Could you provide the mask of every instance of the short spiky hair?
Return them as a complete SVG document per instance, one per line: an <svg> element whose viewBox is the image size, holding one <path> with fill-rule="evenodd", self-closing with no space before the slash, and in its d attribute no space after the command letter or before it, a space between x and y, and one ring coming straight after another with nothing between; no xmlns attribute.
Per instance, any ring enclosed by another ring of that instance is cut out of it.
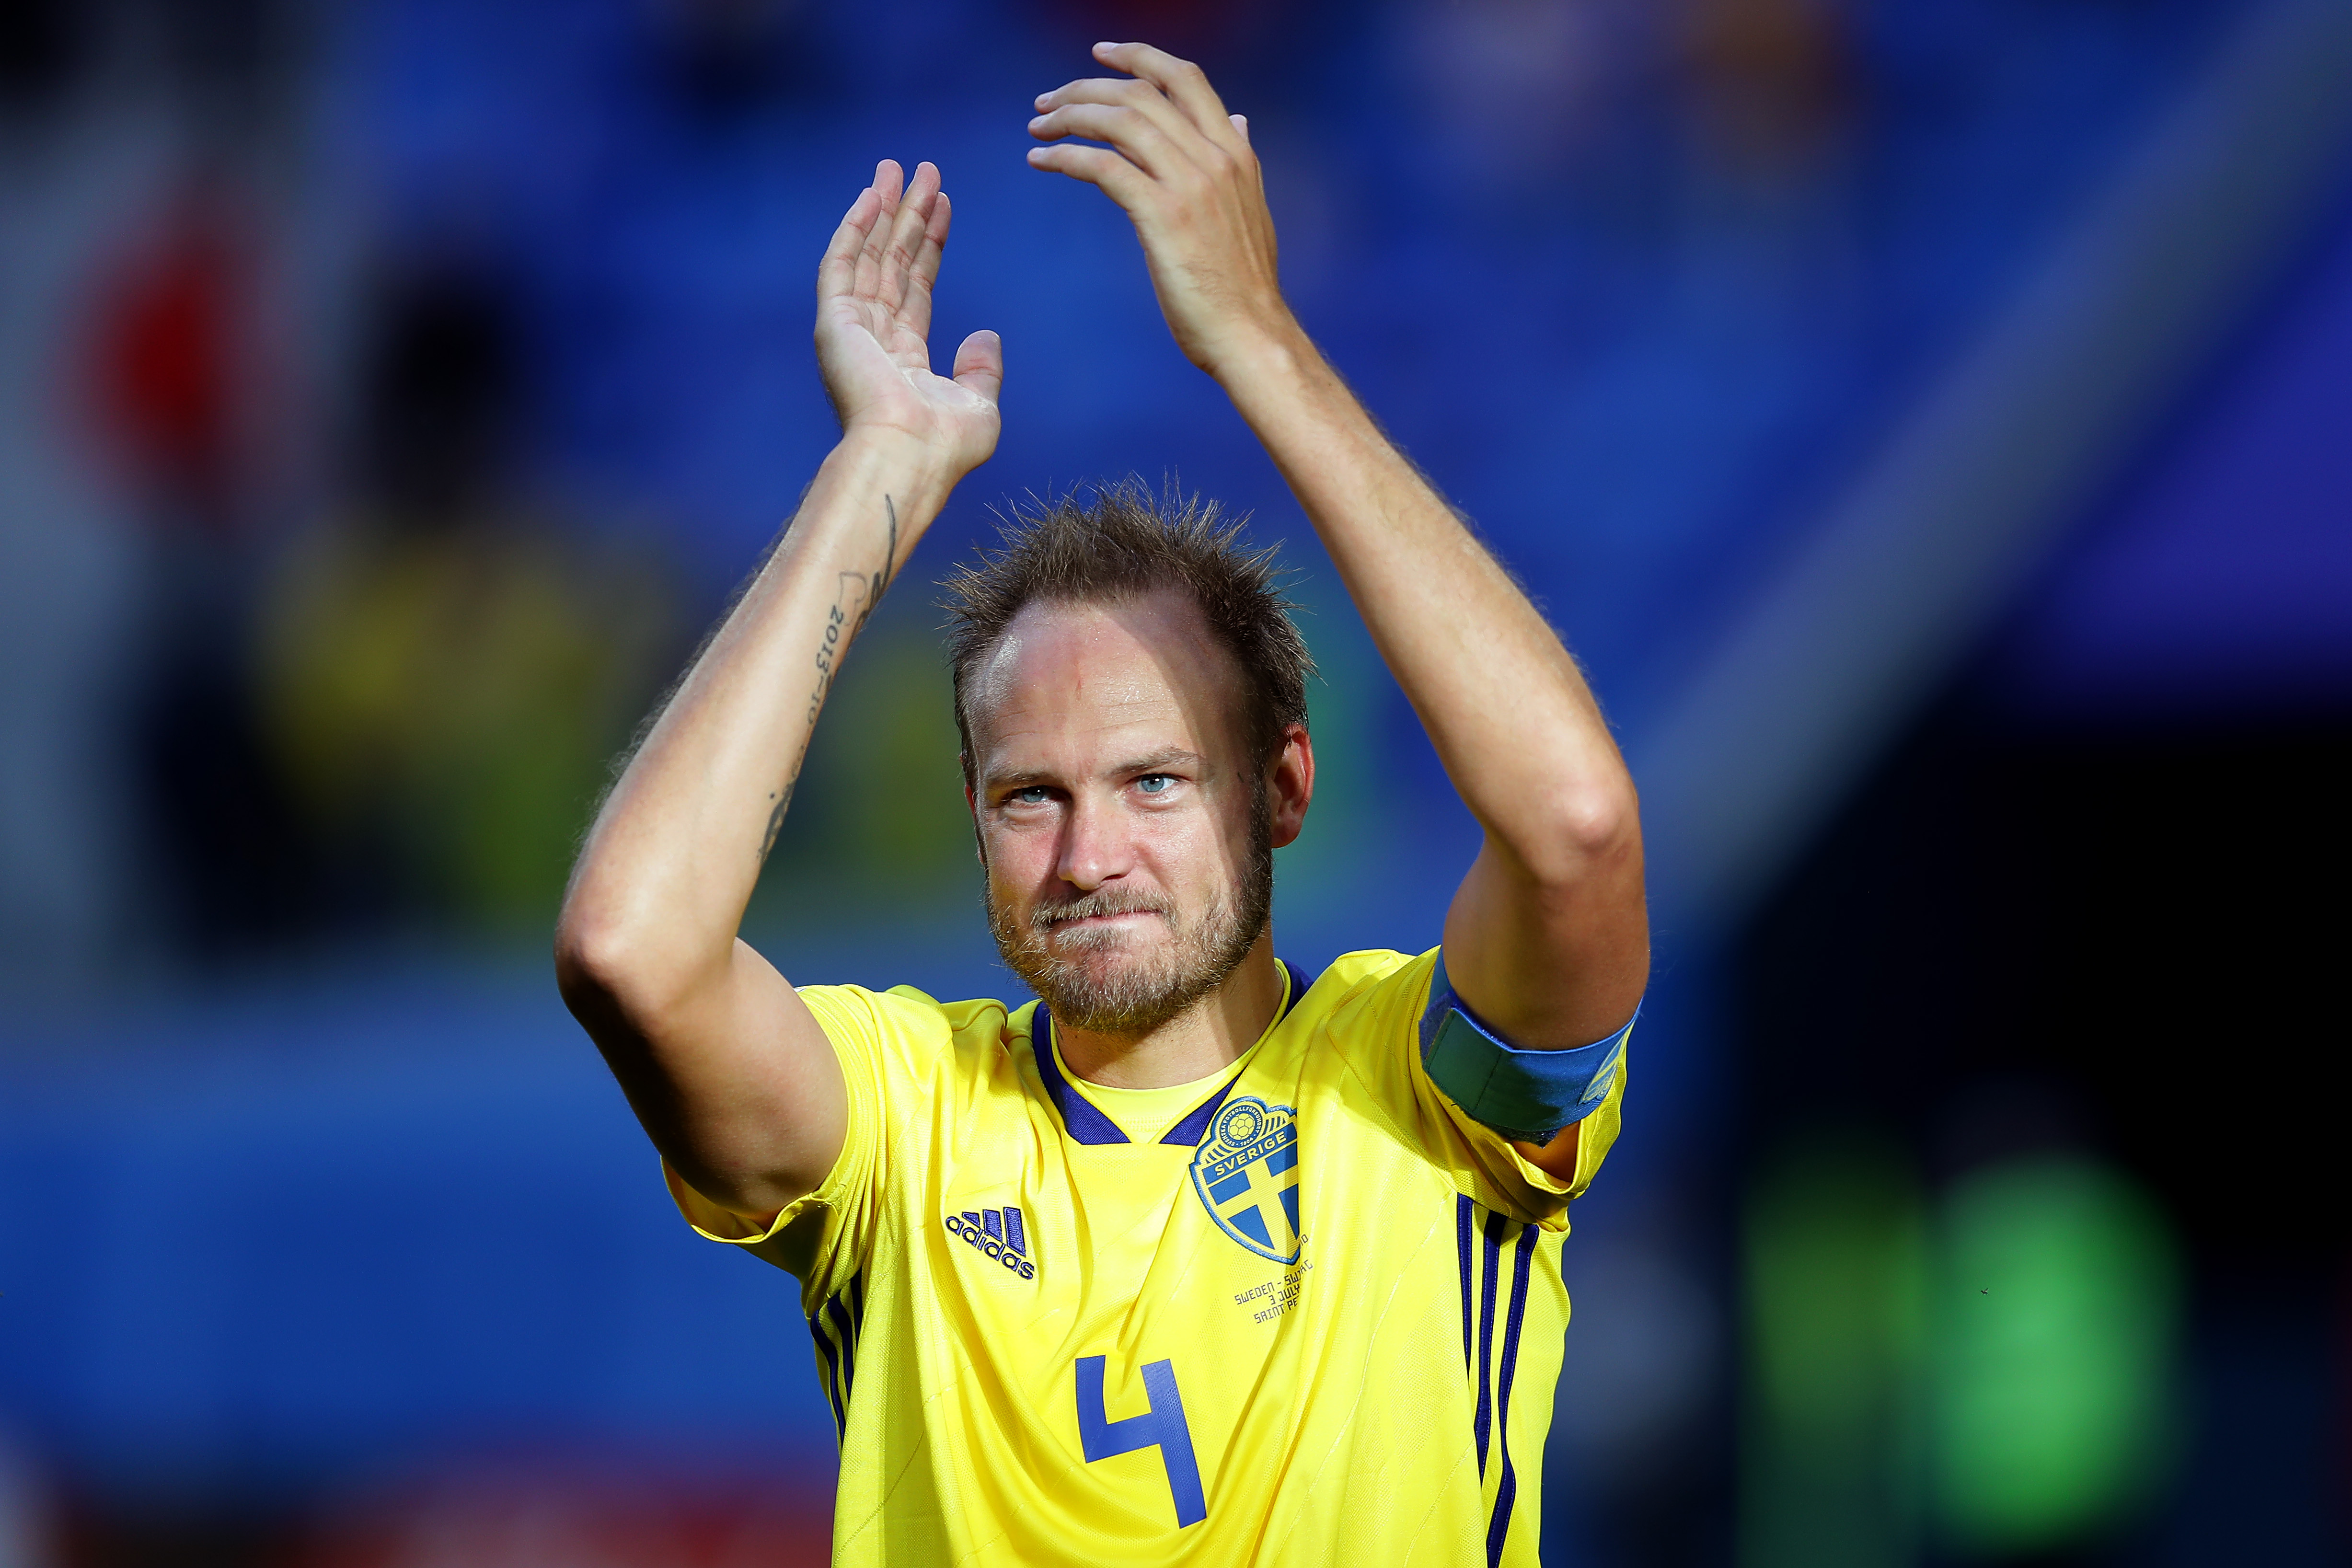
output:
<svg viewBox="0 0 2352 1568"><path fill-rule="evenodd" d="M1276 547L1252 551L1243 541L1244 520L1228 521L1216 502L1171 492L1157 496L1138 478L1130 478L1024 509L1016 505L1002 532L1000 548L959 569L947 584L948 644L955 709L968 784L975 768L966 700L971 678L1015 616L1031 603L1118 602L1171 589L1188 595L1242 672L1243 731L1261 761L1270 761L1280 749L1285 726L1307 721L1306 686L1315 666L1289 612L1295 607L1282 594Z"/></svg>

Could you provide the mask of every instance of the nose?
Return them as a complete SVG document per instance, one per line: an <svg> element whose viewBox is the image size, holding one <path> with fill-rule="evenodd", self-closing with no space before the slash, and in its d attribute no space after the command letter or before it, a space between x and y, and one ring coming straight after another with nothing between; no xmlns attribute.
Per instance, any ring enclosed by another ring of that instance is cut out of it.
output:
<svg viewBox="0 0 2352 1568"><path fill-rule="evenodd" d="M1133 868L1132 846L1120 813L1113 804L1087 792L1076 798L1065 821L1056 868L1058 878L1087 893L1124 877Z"/></svg>

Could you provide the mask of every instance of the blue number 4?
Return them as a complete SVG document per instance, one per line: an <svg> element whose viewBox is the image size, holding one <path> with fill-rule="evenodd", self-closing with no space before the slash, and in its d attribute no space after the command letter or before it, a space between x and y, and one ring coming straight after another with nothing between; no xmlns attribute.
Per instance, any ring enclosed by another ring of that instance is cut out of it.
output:
<svg viewBox="0 0 2352 1568"><path fill-rule="evenodd" d="M1205 1503L1192 1446L1171 1360L1147 1363L1140 1369L1150 1405L1147 1413L1113 1421L1107 1418L1104 1396L1105 1356L1080 1357L1076 1363L1076 1405L1082 1449L1087 1463L1153 1447L1159 1447L1172 1497L1179 1530L1205 1520Z"/></svg>

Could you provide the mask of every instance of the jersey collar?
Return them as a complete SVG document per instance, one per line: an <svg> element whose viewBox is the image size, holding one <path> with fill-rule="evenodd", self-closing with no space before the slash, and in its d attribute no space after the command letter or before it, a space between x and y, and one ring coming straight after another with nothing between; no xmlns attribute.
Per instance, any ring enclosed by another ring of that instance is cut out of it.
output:
<svg viewBox="0 0 2352 1568"><path fill-rule="evenodd" d="M1104 1112L1073 1088L1060 1068L1053 1041L1051 1018L1042 1000L1036 1006L1032 1027L1033 1053L1046 1093L1060 1114L1068 1135L1077 1143L1089 1145L1125 1144L1132 1140ZM1201 1105L1182 1118L1159 1141L1163 1144L1197 1146L1238 1079L1235 1073ZM1283 1022L1308 989L1310 982L1300 970L1285 960L1279 960L1286 980L1284 1002L1267 1034Z"/></svg>

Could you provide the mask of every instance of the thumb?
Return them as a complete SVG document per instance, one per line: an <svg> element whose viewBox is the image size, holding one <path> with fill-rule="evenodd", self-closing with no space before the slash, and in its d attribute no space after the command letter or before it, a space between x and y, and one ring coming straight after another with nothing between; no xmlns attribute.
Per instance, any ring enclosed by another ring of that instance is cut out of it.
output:
<svg viewBox="0 0 2352 1568"><path fill-rule="evenodd" d="M959 347L953 363L952 380L994 405L998 400L1004 372L1001 339L995 331L982 329L969 335Z"/></svg>

